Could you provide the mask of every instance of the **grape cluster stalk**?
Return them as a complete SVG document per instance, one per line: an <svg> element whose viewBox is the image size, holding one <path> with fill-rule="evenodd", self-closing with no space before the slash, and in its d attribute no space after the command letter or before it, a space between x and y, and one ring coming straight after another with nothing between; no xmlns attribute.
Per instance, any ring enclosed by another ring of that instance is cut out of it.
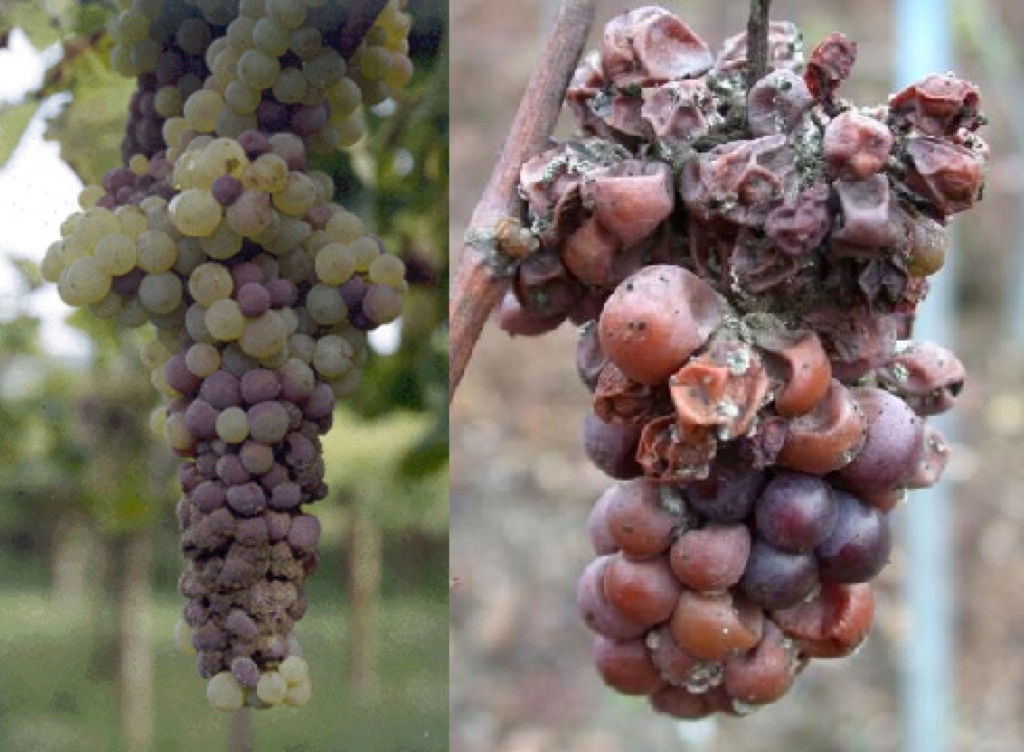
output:
<svg viewBox="0 0 1024 752"><path fill-rule="evenodd" d="M871 583L888 561L892 544L888 515L910 490L935 484L949 459L947 443L926 418L952 408L964 386L964 368L954 354L937 343L911 340L915 312L945 259L947 220L980 199L989 149L977 132L984 122L976 86L949 73L929 76L892 95L885 105L858 106L838 94L856 61L857 44L838 32L825 37L804 60L800 33L791 22L770 22L766 74L748 86L747 35L734 35L716 53L682 20L660 7L641 7L616 17L605 27L601 47L584 58L568 87L566 101L582 133L524 163L519 178L539 249L522 260L500 310L500 325L513 335L541 335L568 320L579 326L576 370L594 398L583 429L589 459L617 482L596 501L588 528L596 555L578 580L577 607L594 636L593 658L602 680L623 694L646 696L655 711L690 720L716 713L742 715L780 699L811 660L847 656L864 643L875 615Z"/></svg>
<svg viewBox="0 0 1024 752"><path fill-rule="evenodd" d="M371 25L356 17L359 3L293 0L130 0L108 27L113 68L137 81L121 150L124 164L106 172L101 185L87 186L42 263L43 278L56 285L63 301L130 329L152 323L157 336L142 347L141 357L166 403L153 412L151 423L179 456L181 549L188 562L178 586L187 603L174 635L183 652L194 654L212 706L224 710L305 704L312 694L309 668L292 628L308 608L302 585L318 564L319 521L302 508L326 496L321 436L330 429L335 401L356 391L367 355L367 332L398 318L407 287L404 264L335 197L335 181L308 160L357 143L365 133L364 108L383 102L413 75L407 41L411 20L402 0L389 0Z"/></svg>

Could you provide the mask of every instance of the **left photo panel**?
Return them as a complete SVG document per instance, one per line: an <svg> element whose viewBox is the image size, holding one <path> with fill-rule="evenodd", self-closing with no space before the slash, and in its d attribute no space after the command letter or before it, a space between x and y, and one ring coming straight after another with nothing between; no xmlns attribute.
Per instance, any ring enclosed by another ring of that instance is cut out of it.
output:
<svg viewBox="0 0 1024 752"><path fill-rule="evenodd" d="M74 0L56 3L0 0L0 384L0 750L7 752L282 752L361 749L442 752L448 749L448 39L446 0Z"/></svg>

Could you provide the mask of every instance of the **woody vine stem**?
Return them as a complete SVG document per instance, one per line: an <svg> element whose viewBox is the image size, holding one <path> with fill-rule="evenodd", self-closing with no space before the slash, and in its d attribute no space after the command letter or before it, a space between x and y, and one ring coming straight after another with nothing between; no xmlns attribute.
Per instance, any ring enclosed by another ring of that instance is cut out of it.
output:
<svg viewBox="0 0 1024 752"><path fill-rule="evenodd" d="M501 224L520 217L521 203L517 189L521 164L544 149L557 121L568 84L581 56L594 19L596 0L562 0L546 43L519 106L500 156L481 198L473 212L462 248L449 308L450 349L449 402L453 399L488 315L501 300L511 281L516 259L503 248L499 232ZM749 86L765 75L767 64L768 19L770 0L751 0L748 27Z"/></svg>

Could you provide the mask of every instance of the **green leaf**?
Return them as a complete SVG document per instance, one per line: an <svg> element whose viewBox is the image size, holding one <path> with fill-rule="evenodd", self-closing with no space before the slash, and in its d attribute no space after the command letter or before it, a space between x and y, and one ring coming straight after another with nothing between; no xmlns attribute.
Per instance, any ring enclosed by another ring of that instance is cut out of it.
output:
<svg viewBox="0 0 1024 752"><path fill-rule="evenodd" d="M40 105L39 101L35 99L30 99L19 104L0 107L0 169L6 164Z"/></svg>

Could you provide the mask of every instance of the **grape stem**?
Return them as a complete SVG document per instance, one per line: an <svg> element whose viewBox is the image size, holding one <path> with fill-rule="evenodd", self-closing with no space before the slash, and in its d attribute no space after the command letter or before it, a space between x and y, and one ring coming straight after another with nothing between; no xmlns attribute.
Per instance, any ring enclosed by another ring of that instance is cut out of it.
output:
<svg viewBox="0 0 1024 752"><path fill-rule="evenodd" d="M750 0L750 8L747 29L747 58L748 62L747 79L748 90L767 73L768 50L769 14L771 0Z"/></svg>
<svg viewBox="0 0 1024 752"><path fill-rule="evenodd" d="M349 60L387 4L387 0L356 0L341 30L338 51L345 60Z"/></svg>
<svg viewBox="0 0 1024 752"><path fill-rule="evenodd" d="M472 215L467 232L468 236L494 235L500 222L520 216L521 200L518 194L519 170L524 162L544 149L557 121L568 84L582 54L595 14L596 0L561 0L556 17L513 121L498 162L495 166L483 194ZM501 300L510 283L511 276L508 270L512 265L496 264L491 256L477 245L464 242L449 309L450 354L449 401L453 398L489 313Z"/></svg>

